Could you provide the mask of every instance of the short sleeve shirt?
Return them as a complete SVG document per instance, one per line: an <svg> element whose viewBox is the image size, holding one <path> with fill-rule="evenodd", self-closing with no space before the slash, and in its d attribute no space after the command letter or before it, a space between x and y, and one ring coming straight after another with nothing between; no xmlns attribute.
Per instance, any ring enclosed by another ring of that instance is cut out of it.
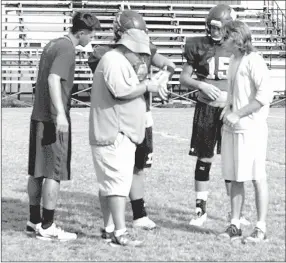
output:
<svg viewBox="0 0 286 263"><path fill-rule="evenodd" d="M135 89L139 83L139 80L132 66L122 53L115 49L113 49L105 54L100 61L96 69L94 74L91 98L91 103L89 125L89 137L91 145L109 145L113 143L118 133L120 132L126 135L133 143L138 144L143 141L145 133L145 121L146 103L143 95L133 99L119 99L129 94Z"/></svg>
<svg viewBox="0 0 286 263"><path fill-rule="evenodd" d="M71 96L74 78L75 64L75 49L73 44L70 39L66 37L62 37L51 41L44 47L42 55L40 60L37 81L35 89L35 99L31 119L41 121L51 122L56 120L57 113L55 108L51 100L49 89L48 78L50 74L55 74L61 77L61 91L62 99L65 111L68 117L69 115L71 100Z"/></svg>
<svg viewBox="0 0 286 263"><path fill-rule="evenodd" d="M269 110L269 105L272 99L272 94L273 90L271 84L269 71L263 58L256 52L251 52L250 54L246 55L239 61L233 57L231 57L228 75L229 82L228 103L232 105L232 111L237 111L247 105L253 100L255 99L263 105L261 109L251 114L240 119L238 123L233 128L227 127L224 128L234 132L242 132L251 129L259 129L263 125L265 125Z"/></svg>

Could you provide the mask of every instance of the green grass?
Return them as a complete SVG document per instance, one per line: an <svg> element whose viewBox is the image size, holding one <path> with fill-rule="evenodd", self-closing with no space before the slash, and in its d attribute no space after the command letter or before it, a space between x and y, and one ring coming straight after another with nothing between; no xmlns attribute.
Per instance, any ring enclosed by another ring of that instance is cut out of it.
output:
<svg viewBox="0 0 286 263"><path fill-rule="evenodd" d="M4 108L2 112L2 261L285 261L285 109L271 109L269 120L269 144L267 160L267 169L269 176L270 199L268 225L269 243L253 245L231 244L217 240L215 235L226 228L226 215L230 208L220 170L220 157L218 156L213 166L210 184L210 196L208 204L209 219L204 228L194 228L188 225L189 221L194 214L194 185L193 172L196 158L187 156L193 112L193 108L175 109L154 109L154 135L155 151L153 168L146 171L146 198L149 215L161 228L153 232L138 230L133 232L145 240L145 245L141 248L112 248L102 242L99 233L102 222L97 193L98 189L88 142L88 109L72 109L73 150L72 161L72 181L62 183L58 208L56 212L56 223L66 229L80 233L78 240L68 243L46 242L27 237L23 232L28 216L28 197L26 192L27 174L27 158L28 148L30 108ZM252 222L251 226L243 228L243 235L249 234L255 224L256 218L252 183L246 183L246 198L244 214ZM131 228L132 216L130 205L128 201L126 214L127 226Z"/></svg>

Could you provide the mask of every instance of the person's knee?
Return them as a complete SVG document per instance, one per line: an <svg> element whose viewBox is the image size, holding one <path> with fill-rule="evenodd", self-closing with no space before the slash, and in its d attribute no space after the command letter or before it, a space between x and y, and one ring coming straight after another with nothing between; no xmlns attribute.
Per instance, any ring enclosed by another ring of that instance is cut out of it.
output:
<svg viewBox="0 0 286 263"><path fill-rule="evenodd" d="M198 181L209 181L209 175L211 166L211 162L207 162L203 161L200 159L198 159L196 164L195 173L195 180Z"/></svg>
<svg viewBox="0 0 286 263"><path fill-rule="evenodd" d="M252 181L253 185L256 189L264 186L267 186L267 179L265 178L263 178L259 180L254 180Z"/></svg>

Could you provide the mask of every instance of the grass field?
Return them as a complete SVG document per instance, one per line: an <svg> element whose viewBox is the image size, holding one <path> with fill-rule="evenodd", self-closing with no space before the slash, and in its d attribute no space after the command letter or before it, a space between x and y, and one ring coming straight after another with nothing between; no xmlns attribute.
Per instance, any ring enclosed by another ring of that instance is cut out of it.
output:
<svg viewBox="0 0 286 263"><path fill-rule="evenodd" d="M161 228L149 233L140 229L133 232L145 241L143 248L112 248L100 240L99 228L103 225L97 196L98 188L93 168L88 139L88 109L72 109L73 132L72 181L62 183L59 204L56 213L56 223L66 229L78 232L79 236L78 240L68 243L46 242L27 237L23 231L28 217L28 199L26 191L27 175L27 162L30 108L4 108L2 114L2 261L285 261L285 109L279 108L271 109L269 120L269 134L267 164L269 178L270 200L268 222L269 243L253 245L233 244L216 240L216 234L224 230L226 223L226 215L230 208L229 200L226 195L220 169L220 157L218 156L211 171L210 196L208 204L209 219L204 228L194 228L188 225L189 221L194 213L194 185L193 172L196 159L187 155L188 151L193 112L193 108L177 109L154 109L154 137L155 151L153 168L147 171L146 198L149 215ZM252 183L246 183L245 216L251 220L251 226L243 227L243 235L249 234L255 224L256 218ZM130 205L128 201L126 217L130 229L132 218Z"/></svg>

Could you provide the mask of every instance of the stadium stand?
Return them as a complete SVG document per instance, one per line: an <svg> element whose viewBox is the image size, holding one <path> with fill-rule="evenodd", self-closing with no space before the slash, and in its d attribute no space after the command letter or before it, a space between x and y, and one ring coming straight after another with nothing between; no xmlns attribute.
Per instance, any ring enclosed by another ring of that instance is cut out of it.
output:
<svg viewBox="0 0 286 263"><path fill-rule="evenodd" d="M51 39L61 36L68 31L71 24L71 19L74 12L85 9L96 14L102 25L102 30L97 33L97 39L85 48L78 48L77 53L73 100L77 103L88 105L90 87L92 82L92 74L86 63L89 53L95 45L107 45L112 39L112 24L114 16L121 9L128 7L144 15L152 42L158 47L158 52L168 56L178 67L172 79L169 83L175 99L179 98L191 102L193 92L188 92L179 85L179 77L182 65L185 61L182 54L185 38L191 36L205 36L205 16L214 4L197 4L173 2L147 2L132 1L123 3L118 1L71 1L65 0L59 1L27 1L15 0L13 1L2 1L2 94L6 96L17 95L18 99L26 95L32 97L34 87L37 75L37 68L41 52L45 44ZM275 1L265 1L264 9L249 9L241 4L231 5L238 14L238 18L249 25L253 34L253 43L266 60L275 80L280 83L275 86L281 87L281 79L285 79L285 15ZM285 96L285 83L277 92L278 96Z"/></svg>

